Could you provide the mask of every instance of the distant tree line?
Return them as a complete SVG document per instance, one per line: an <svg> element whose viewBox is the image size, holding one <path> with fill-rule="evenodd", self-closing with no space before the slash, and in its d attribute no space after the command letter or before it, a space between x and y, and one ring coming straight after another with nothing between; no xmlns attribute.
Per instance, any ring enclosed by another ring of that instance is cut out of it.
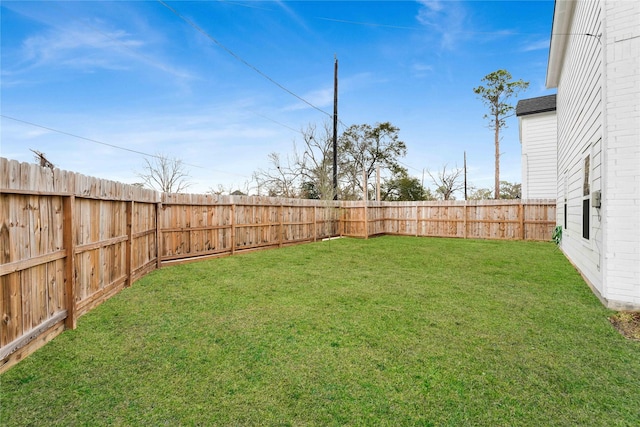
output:
<svg viewBox="0 0 640 427"><path fill-rule="evenodd" d="M435 171L426 171L433 189L418 178L411 176L401 161L407 154L407 146L399 137L399 129L388 122L383 123L352 125L338 138L338 199L343 200L362 200L366 191L367 200L376 199L376 174L378 167L385 172L380 183L380 201L452 200L464 197L464 170L460 168L449 168L447 164ZM320 129L312 124L301 131L302 139L300 144L295 143L291 154L270 153L268 157L269 167L255 171L253 177L260 195L329 200L333 198L333 140L331 123L325 122ZM499 198L520 198L520 185L502 181ZM468 199L493 199L493 190L469 186Z"/></svg>

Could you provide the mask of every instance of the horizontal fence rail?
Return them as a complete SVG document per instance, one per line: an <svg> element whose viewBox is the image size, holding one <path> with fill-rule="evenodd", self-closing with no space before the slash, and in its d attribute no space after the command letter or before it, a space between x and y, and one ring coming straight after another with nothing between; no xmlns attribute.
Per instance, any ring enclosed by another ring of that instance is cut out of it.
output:
<svg viewBox="0 0 640 427"><path fill-rule="evenodd" d="M418 236L497 239L550 240L555 223L555 200L510 201L386 202L328 201L256 197L177 194L163 194L133 186L0 158L0 305L2 312L0 323L0 372L4 371L48 342L67 328L75 328L78 318L149 272L164 265L309 242L339 236L364 238L387 234Z"/></svg>

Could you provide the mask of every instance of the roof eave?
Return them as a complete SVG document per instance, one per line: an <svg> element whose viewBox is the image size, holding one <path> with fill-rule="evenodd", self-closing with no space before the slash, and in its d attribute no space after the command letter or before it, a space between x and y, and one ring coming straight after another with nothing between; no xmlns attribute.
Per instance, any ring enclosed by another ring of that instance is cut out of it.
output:
<svg viewBox="0 0 640 427"><path fill-rule="evenodd" d="M573 14L575 9L576 1L556 0L555 2L548 65L546 79L546 86L548 89L557 88L563 63L564 55L567 43L570 36L570 31Z"/></svg>
<svg viewBox="0 0 640 427"><path fill-rule="evenodd" d="M533 111L517 114L517 117L522 117L530 115L545 113L550 112L554 112L557 110L556 107L552 107L548 108L545 108Z"/></svg>

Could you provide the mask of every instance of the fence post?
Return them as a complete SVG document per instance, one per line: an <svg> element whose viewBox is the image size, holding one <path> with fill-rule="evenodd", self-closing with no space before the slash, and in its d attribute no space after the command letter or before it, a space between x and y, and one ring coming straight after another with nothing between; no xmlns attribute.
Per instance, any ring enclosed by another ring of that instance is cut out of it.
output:
<svg viewBox="0 0 640 427"><path fill-rule="evenodd" d="M160 218L162 207L162 203L158 202L155 206L156 220L156 268L159 269L161 268L161 257L163 249L162 246L162 237L161 222Z"/></svg>
<svg viewBox="0 0 640 427"><path fill-rule="evenodd" d="M522 201L521 200L519 206L518 210L518 214L520 223L521 235L521 240L525 240L525 231L524 210L524 206Z"/></svg>
<svg viewBox="0 0 640 427"><path fill-rule="evenodd" d="M284 215L283 206L284 205L280 204L279 209L279 237L278 241L279 243L279 247L283 247L283 227Z"/></svg>
<svg viewBox="0 0 640 427"><path fill-rule="evenodd" d="M466 199L463 208L463 220L464 220L463 224L464 228L463 237L465 239L467 239L467 210L468 212L467 205L467 201Z"/></svg>
<svg viewBox="0 0 640 427"><path fill-rule="evenodd" d="M235 210L236 206L235 203L232 203L230 209L231 234L231 255L233 255L235 251L235 236L236 232L235 219Z"/></svg>
<svg viewBox="0 0 640 427"><path fill-rule="evenodd" d="M364 238L368 240L368 214L367 209L368 197L368 193L367 178L366 169L363 169L363 194L364 222Z"/></svg>
<svg viewBox="0 0 640 427"><path fill-rule="evenodd" d="M368 203L366 199L365 199L363 203L364 203L364 238L368 240Z"/></svg>
<svg viewBox="0 0 640 427"><path fill-rule="evenodd" d="M75 329L77 325L76 312L76 297L75 292L76 288L75 265L75 200L75 196L72 195L67 197L63 197L63 245L66 249L65 276L65 283L67 314L65 321L65 327L68 329Z"/></svg>
<svg viewBox="0 0 640 427"><path fill-rule="evenodd" d="M313 230L314 242L318 241L317 240L317 206L314 205L313 208L313 219L314 217L313 224Z"/></svg>
<svg viewBox="0 0 640 427"><path fill-rule="evenodd" d="M133 249L132 251L133 243L133 226L132 222L134 206L135 201L126 202L126 229L127 237L125 253L125 275L126 273L125 287L130 287L133 281L132 276L132 265Z"/></svg>

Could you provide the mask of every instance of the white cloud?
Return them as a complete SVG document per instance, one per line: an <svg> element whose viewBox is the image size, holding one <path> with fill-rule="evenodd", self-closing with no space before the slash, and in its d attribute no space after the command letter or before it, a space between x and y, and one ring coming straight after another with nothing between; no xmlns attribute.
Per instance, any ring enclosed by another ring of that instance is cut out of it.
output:
<svg viewBox="0 0 640 427"><path fill-rule="evenodd" d="M308 92L300 97L316 107L323 109L332 105L333 101L333 87L325 87ZM312 108L311 106L301 101L299 101L284 108L283 111L294 111Z"/></svg>
<svg viewBox="0 0 640 427"><path fill-rule="evenodd" d="M417 2L419 3L423 6L430 11L434 12L438 12L442 10L443 9L442 2L443 1L437 0L421 0ZM422 10L421 13L425 13Z"/></svg>
<svg viewBox="0 0 640 427"><path fill-rule="evenodd" d="M412 71L414 76L418 78L422 78L427 76L431 74L433 72L434 68L432 65L420 63L414 63L411 68Z"/></svg>
<svg viewBox="0 0 640 427"><path fill-rule="evenodd" d="M133 49L144 45L143 41L134 39L124 31L120 30L102 33L78 28L69 28L65 30L52 29L44 33L27 38L23 43L24 61L33 67L48 66L63 64L69 67L86 69L97 68L124 68L125 64L118 50L125 48Z"/></svg>
<svg viewBox="0 0 640 427"><path fill-rule="evenodd" d="M521 49L524 52L526 52L538 50L544 50L549 49L550 45L550 42L548 38L545 39L531 42L523 46Z"/></svg>
<svg viewBox="0 0 640 427"><path fill-rule="evenodd" d="M86 20L73 16L74 20L63 25L58 21L48 22L43 16L38 19L48 27L24 39L20 45L20 52L14 52L10 62L4 61L3 68L3 77L11 77L10 82L2 82L5 87L18 85L26 80L21 76L26 72L48 68L77 70L83 72L94 72L100 70L129 70L141 64L158 69L182 80L194 78L191 73L173 66L163 61L161 54L153 52L155 35L143 32L134 36L131 32L124 29L111 27L100 20Z"/></svg>
<svg viewBox="0 0 640 427"><path fill-rule="evenodd" d="M439 0L422 0L418 2L421 6L416 18L420 24L433 30L438 34L442 48L449 50L454 48L458 40L462 37L465 32L465 24L467 19L467 15L465 10L460 3L451 1L444 2Z"/></svg>

